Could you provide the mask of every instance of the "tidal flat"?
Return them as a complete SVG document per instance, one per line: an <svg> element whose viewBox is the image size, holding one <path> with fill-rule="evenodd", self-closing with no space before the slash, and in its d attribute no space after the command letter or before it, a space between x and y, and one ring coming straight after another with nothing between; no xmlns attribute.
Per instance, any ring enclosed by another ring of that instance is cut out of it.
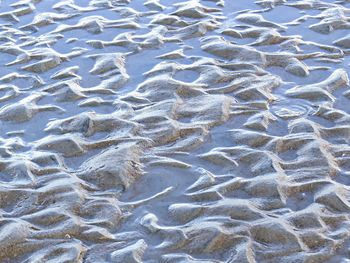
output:
<svg viewBox="0 0 350 263"><path fill-rule="evenodd" d="M350 2L346 0L108 0L1 0L0 5L0 263L192 263L343 263L350 262L350 95L349 84L350 24Z"/></svg>

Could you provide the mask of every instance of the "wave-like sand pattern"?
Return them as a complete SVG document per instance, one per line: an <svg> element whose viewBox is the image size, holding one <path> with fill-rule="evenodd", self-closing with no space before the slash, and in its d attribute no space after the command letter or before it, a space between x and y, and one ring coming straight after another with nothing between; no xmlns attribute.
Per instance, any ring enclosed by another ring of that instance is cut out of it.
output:
<svg viewBox="0 0 350 263"><path fill-rule="evenodd" d="M0 107L0 262L48 262L177 262L347 262L350 257L350 164L350 103L349 81L348 77L350 38L346 31L350 28L350 5L348 1L294 0L229 1L225 0L189 0L182 2L167 0L138 1L134 0L20 0L3 0L0 4Z"/></svg>

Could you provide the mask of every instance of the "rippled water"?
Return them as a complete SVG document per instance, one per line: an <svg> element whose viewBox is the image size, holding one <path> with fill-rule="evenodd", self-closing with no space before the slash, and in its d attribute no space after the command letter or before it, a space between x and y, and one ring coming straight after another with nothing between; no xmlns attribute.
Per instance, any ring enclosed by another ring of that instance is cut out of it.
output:
<svg viewBox="0 0 350 263"><path fill-rule="evenodd" d="M0 262L149 262L279 262L349 262L350 254L350 172L350 97L348 76L350 39L350 5L348 1L238 0L189 0L184 2L167 0L60 0L32 0L12 1L2 0L0 4L0 213Z"/></svg>

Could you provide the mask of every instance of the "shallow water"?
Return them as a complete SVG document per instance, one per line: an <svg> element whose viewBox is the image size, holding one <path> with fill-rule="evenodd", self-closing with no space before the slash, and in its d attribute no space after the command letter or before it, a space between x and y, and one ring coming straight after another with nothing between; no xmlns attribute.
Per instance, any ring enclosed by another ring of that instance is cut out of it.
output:
<svg viewBox="0 0 350 263"><path fill-rule="evenodd" d="M264 0L260 1L196 0L179 1L161 0L75 0L34 0L4 1L0 5L0 262L228 262L348 262L350 237L350 179L350 103L349 80L348 76L350 40L348 35L350 10L347 1L306 0L302 1Z"/></svg>

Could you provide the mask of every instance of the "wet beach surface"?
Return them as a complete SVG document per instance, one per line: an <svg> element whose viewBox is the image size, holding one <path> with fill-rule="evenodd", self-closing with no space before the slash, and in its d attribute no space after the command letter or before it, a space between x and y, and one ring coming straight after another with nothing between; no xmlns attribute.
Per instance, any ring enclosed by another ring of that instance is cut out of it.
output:
<svg viewBox="0 0 350 263"><path fill-rule="evenodd" d="M350 100L349 82L350 24L350 5L349 1L293 0L190 0L186 1L156 0L143 1L139 0L28 0L16 1L2 0L0 7L0 262L88 262L204 263L215 262L349 262L350 254Z"/></svg>

